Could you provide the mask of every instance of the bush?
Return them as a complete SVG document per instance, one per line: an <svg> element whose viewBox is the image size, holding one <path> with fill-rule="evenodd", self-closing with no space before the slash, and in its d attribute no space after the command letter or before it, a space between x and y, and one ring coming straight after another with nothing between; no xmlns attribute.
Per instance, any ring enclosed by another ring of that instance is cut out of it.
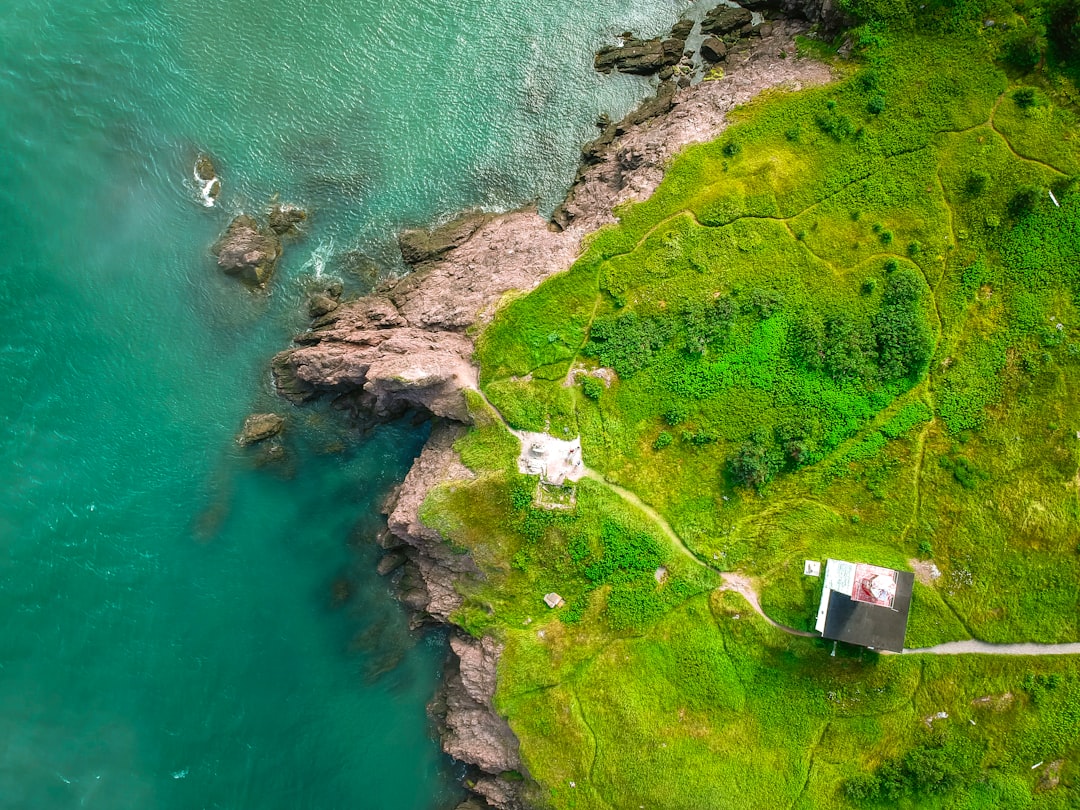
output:
<svg viewBox="0 0 1080 810"><path fill-rule="evenodd" d="M1020 88L1013 92L1012 99L1020 109L1029 109L1035 105L1035 92L1033 88Z"/></svg>
<svg viewBox="0 0 1080 810"><path fill-rule="evenodd" d="M878 94L871 97L867 104L867 108L868 112L874 115L878 115L885 111L885 99L883 95Z"/></svg>
<svg viewBox="0 0 1080 810"><path fill-rule="evenodd" d="M603 383L597 378L589 376L582 377L581 386L584 396L592 400L599 400L603 393L604 389Z"/></svg>
<svg viewBox="0 0 1080 810"><path fill-rule="evenodd" d="M661 431L652 445L654 450L661 450L671 445L673 441L673 437L672 434L666 431Z"/></svg>
<svg viewBox="0 0 1080 810"><path fill-rule="evenodd" d="M688 417L688 409L682 405L675 405L668 408L664 413L663 418L667 425L671 426L675 426L685 421Z"/></svg>
<svg viewBox="0 0 1080 810"><path fill-rule="evenodd" d="M726 157L735 157L741 150L741 145L734 141L729 141L723 146L722 151Z"/></svg>
<svg viewBox="0 0 1080 810"><path fill-rule="evenodd" d="M1013 67L1026 73L1036 67L1042 58L1043 42L1040 36L1034 31L1029 28L1014 30L1003 44L1002 53L1002 60Z"/></svg>
<svg viewBox="0 0 1080 810"><path fill-rule="evenodd" d="M1017 191L1010 199L1007 205L1007 210L1010 216L1014 219L1019 219L1029 215L1034 212L1039 195L1039 190L1032 187L1026 187Z"/></svg>
<svg viewBox="0 0 1080 810"><path fill-rule="evenodd" d="M736 484L760 491L774 476L780 469L782 462L777 452L763 441L761 437L753 437L743 445L729 463L730 475Z"/></svg>
<svg viewBox="0 0 1080 810"><path fill-rule="evenodd" d="M983 194L989 184L990 178L989 174L980 170L974 170L969 175L965 183L964 190L968 196L973 197Z"/></svg>
<svg viewBox="0 0 1080 810"><path fill-rule="evenodd" d="M668 324L655 318L644 318L632 311L622 315L597 318L590 330L589 338L582 350L584 356L597 358L602 365L612 367L621 378L627 378L649 365L658 351L667 343L671 336L671 330Z"/></svg>

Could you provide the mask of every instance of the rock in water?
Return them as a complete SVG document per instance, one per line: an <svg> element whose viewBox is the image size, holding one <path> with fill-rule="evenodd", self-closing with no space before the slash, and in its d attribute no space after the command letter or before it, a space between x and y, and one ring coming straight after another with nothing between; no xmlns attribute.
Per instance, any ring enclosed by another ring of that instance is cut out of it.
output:
<svg viewBox="0 0 1080 810"><path fill-rule="evenodd" d="M306 211L296 206L287 204L276 204L271 208L268 218L268 223L270 230L279 235L294 234L297 230L297 225L308 217Z"/></svg>
<svg viewBox="0 0 1080 810"><path fill-rule="evenodd" d="M200 153L196 158L193 171L193 179L198 188L204 205L211 208L220 194L221 186L213 161L206 153Z"/></svg>
<svg viewBox="0 0 1080 810"><path fill-rule="evenodd" d="M264 441L279 434L283 429L285 422L284 418L276 414L270 413L256 413L247 417L240 433L237 437L237 442L242 446L246 446Z"/></svg>
<svg viewBox="0 0 1080 810"><path fill-rule="evenodd" d="M625 39L621 46L611 46L603 48L597 52L594 62L595 69L603 73L609 73L614 69L624 73L643 75L651 75L666 67L671 67L679 63L685 43L685 39L659 39L643 40L635 38Z"/></svg>
<svg viewBox="0 0 1080 810"><path fill-rule="evenodd" d="M281 253L281 240L272 230L262 231L254 217L242 214L233 219L225 233L214 245L213 251L217 258L218 264L225 273L237 276L248 285L263 287L271 276Z"/></svg>

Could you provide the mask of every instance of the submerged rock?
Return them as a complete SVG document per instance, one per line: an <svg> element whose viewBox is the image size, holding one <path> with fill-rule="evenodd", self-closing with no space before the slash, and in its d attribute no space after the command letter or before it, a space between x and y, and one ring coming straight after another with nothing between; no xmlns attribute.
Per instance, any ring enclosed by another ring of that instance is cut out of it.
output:
<svg viewBox="0 0 1080 810"><path fill-rule="evenodd" d="M272 231L261 229L257 221L249 215L241 214L234 218L223 235L212 248L220 268L227 274L236 276L247 285L263 287L272 275L282 251L280 238Z"/></svg>
<svg viewBox="0 0 1080 810"><path fill-rule="evenodd" d="M278 235L283 235L296 233L298 224L307 219L307 213L302 208L288 204L273 204L268 216L268 224L271 231Z"/></svg>
<svg viewBox="0 0 1080 810"><path fill-rule="evenodd" d="M284 427L285 421L283 417L272 413L256 413L247 417L240 433L237 437L237 443L242 446L246 446L264 441L278 435Z"/></svg>

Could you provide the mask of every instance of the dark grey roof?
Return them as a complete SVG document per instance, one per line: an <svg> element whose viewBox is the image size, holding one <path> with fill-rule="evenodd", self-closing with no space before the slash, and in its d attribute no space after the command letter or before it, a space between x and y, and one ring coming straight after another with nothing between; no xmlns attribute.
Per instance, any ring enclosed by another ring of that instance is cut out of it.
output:
<svg viewBox="0 0 1080 810"><path fill-rule="evenodd" d="M849 596L837 591L830 592L823 638L842 641L879 650L902 652L915 574L909 572L897 572L895 597L892 608L854 600Z"/></svg>

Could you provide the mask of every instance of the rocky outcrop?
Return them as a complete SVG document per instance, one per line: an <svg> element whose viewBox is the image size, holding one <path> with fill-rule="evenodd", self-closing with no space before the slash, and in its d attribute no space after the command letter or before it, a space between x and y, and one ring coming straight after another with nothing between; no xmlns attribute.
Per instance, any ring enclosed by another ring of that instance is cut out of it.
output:
<svg viewBox="0 0 1080 810"><path fill-rule="evenodd" d="M852 23L851 19L845 14L836 0L742 0L741 5L747 9L781 16L788 19L804 20L819 26L820 32L827 35L833 34Z"/></svg>
<svg viewBox="0 0 1080 810"><path fill-rule="evenodd" d="M284 418L274 413L258 413L247 416L241 431L236 440L239 445L246 446L264 441L280 434L285 424Z"/></svg>
<svg viewBox="0 0 1080 810"><path fill-rule="evenodd" d="M575 231L582 228L593 229L613 221L612 207L629 201L647 198L661 181L665 164L687 144L714 139L724 130L728 112L768 88L785 87L793 89L830 80L830 70L820 63L794 58L781 58L779 53L795 54L794 37L807 31L807 22L781 20L762 26L760 38L739 40L737 47L727 48L723 80L703 82L688 88L661 85L657 98L644 111L657 113L643 121L640 109L617 123L609 124L600 137L584 147L583 164L565 201L552 214L555 225Z"/></svg>
<svg viewBox="0 0 1080 810"><path fill-rule="evenodd" d="M426 329L406 322L391 299L376 295L335 306L315 322L314 329L295 338L301 346L276 355L271 364L278 393L294 402L302 402L323 394L335 395L342 406L369 420L387 420L415 407L445 418L467 423L470 417L461 391L477 386L476 370L470 361L474 345L464 333Z"/></svg>
<svg viewBox="0 0 1080 810"><path fill-rule="evenodd" d="M274 231L262 229L253 216L242 214L234 218L223 235L212 248L219 266L226 274L235 276L250 286L263 287L272 275L282 251L281 239Z"/></svg>
<svg viewBox="0 0 1080 810"><path fill-rule="evenodd" d="M640 75L651 75L667 67L672 67L679 63L685 46L685 40L672 38L643 40L624 33L621 44L603 48L595 55L594 66L597 71L607 74L613 70Z"/></svg>
<svg viewBox="0 0 1080 810"><path fill-rule="evenodd" d="M456 632L450 638L451 654L448 659L442 688L430 706L430 710L440 729L444 750L458 760L471 763L481 771L481 775L470 780L472 789L484 796L490 806L505 810L516 810L521 807L520 781L510 781L500 776L508 772L520 772L522 768L517 740L506 721L499 716L492 705L497 683L497 662L503 646L488 636L478 640Z"/></svg>
<svg viewBox="0 0 1080 810"><path fill-rule="evenodd" d="M268 217L268 226L271 231L279 236L297 234L299 224L307 218L307 212L296 205L275 203L271 208Z"/></svg>
<svg viewBox="0 0 1080 810"><path fill-rule="evenodd" d="M751 25L752 19L752 12L743 7L730 7L723 5L718 5L707 13L701 24L701 32L706 35L721 36L735 32Z"/></svg>
<svg viewBox="0 0 1080 810"><path fill-rule="evenodd" d="M437 531L425 525L420 518L420 509L427 495L435 486L450 481L470 478L472 474L459 460L452 444L464 434L465 429L460 423L440 422L434 426L428 441L413 465L389 508L388 527L391 534L403 542L406 569L399 586L403 601L421 617L429 617L445 622L463 601L454 585L458 580L479 576L479 572L471 557L457 552L445 543Z"/></svg>
<svg viewBox="0 0 1080 810"><path fill-rule="evenodd" d="M445 620L462 604L455 582L469 583L481 575L471 558L454 550L420 517L421 505L434 487L471 476L452 448L470 418L462 390L477 386L471 328L488 320L508 290L530 290L546 278L569 267L580 252L583 237L613 220L613 206L651 195L673 155L688 144L713 139L723 131L728 111L767 88L821 83L831 78L828 69L817 63L777 55L794 52L793 36L806 31L807 23L775 22L760 39L745 40L728 52L725 79L682 88L673 82L661 82L657 95L618 123L605 122L602 137L588 147L572 191L555 216L556 227L532 210L466 215L431 231L408 231L400 237L401 254L414 267L412 274L363 298L318 307L312 327L273 360L274 379L280 394L298 402L324 394L366 419L385 419L415 407L439 416L428 442L395 496L386 504L389 531L378 543L398 556L385 564L416 621ZM519 783L503 777L504 772L522 770L513 734L491 705L500 646L491 639L476 640L455 634L445 687L431 709L443 728L444 749L471 767L466 783L492 806L513 810L520 806Z"/></svg>
<svg viewBox="0 0 1080 810"><path fill-rule="evenodd" d="M211 157L205 153L199 153L195 160L193 170L193 181L199 193L202 203L208 207L213 207L221 191L221 182L217 175L217 170Z"/></svg>

